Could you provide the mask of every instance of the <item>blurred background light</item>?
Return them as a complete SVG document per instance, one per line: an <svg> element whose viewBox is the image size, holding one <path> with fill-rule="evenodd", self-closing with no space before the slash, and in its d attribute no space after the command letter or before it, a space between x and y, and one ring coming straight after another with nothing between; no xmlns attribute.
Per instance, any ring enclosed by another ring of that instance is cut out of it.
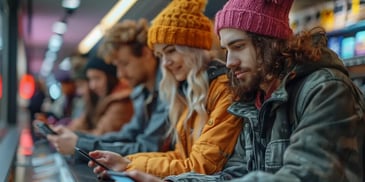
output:
<svg viewBox="0 0 365 182"><path fill-rule="evenodd" d="M59 98L60 97L62 93L60 84L56 82L52 83L49 87L49 95L51 98L51 99L55 100Z"/></svg>
<svg viewBox="0 0 365 182"><path fill-rule="evenodd" d="M54 23L52 29L54 33L60 34L64 34L67 30L67 24L65 22L61 21L58 21Z"/></svg>
<svg viewBox="0 0 365 182"><path fill-rule="evenodd" d="M80 0L63 0L62 2L62 6L67 9L76 9L78 8L80 4Z"/></svg>

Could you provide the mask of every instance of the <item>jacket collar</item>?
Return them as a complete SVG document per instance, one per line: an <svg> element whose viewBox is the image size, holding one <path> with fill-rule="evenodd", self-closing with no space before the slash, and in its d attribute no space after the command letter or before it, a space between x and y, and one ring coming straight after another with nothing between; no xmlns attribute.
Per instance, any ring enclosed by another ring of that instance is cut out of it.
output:
<svg viewBox="0 0 365 182"><path fill-rule="evenodd" d="M258 111L256 107L255 106L254 102L240 103L242 102L235 102L229 106L227 110L230 113L237 116L245 118L257 118Z"/></svg>

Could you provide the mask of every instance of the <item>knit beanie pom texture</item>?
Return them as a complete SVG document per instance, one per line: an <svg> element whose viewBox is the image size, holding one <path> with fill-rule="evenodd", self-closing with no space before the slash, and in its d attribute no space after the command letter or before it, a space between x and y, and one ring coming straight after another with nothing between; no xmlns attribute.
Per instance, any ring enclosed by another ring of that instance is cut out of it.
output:
<svg viewBox="0 0 365 182"><path fill-rule="evenodd" d="M217 12L215 20L215 30L218 35L220 29L225 28L233 28L241 30L268 36L283 39L287 39L292 36L293 33L289 25L289 12L291 7L293 3L293 0L230 0L224 5L223 9Z"/></svg>
<svg viewBox="0 0 365 182"><path fill-rule="evenodd" d="M187 46L198 48L207 49L211 49L213 40L212 39L212 24L208 17L203 14L205 7L207 3L207 0L173 0L153 21L151 26L148 32L148 44L151 49L154 44L169 44Z"/></svg>

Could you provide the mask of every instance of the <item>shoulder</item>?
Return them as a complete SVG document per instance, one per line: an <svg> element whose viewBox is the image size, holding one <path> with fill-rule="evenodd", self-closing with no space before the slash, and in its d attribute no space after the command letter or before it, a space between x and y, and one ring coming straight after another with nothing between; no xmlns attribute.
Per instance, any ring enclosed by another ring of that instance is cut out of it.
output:
<svg viewBox="0 0 365 182"><path fill-rule="evenodd" d="M214 60L210 62L207 69L208 78L210 82L211 82L217 78L222 75L226 75L227 71L227 67L226 69L224 62Z"/></svg>
<svg viewBox="0 0 365 182"><path fill-rule="evenodd" d="M343 85L344 86L348 86L348 87L353 89L354 85L350 77L339 70L331 68L323 68L318 70L317 70L307 76L304 80L302 90L310 91L311 90L321 87L321 88L326 87L334 87Z"/></svg>
<svg viewBox="0 0 365 182"><path fill-rule="evenodd" d="M350 77L339 70L331 68L324 68L317 70L305 77L298 91L295 95L299 107L303 109L304 106L310 103L320 103L329 102L334 104L338 103L340 98L346 98L351 100L353 99L358 100L363 100L363 96L361 92L357 86L353 83ZM332 99L337 97L338 99ZM349 102L349 100L346 101Z"/></svg>
<svg viewBox="0 0 365 182"><path fill-rule="evenodd" d="M98 105L98 108L102 110L113 108L118 108L123 107L127 105L131 105L132 103L132 99L131 101L130 94L131 94L130 90L123 90L116 92L115 92L112 94L111 94L103 99L101 101Z"/></svg>
<svg viewBox="0 0 365 182"><path fill-rule="evenodd" d="M120 91L112 93L102 100L102 104L103 103L107 105L109 105L111 103L119 103L128 102L132 100L130 99L131 91L129 90L120 90Z"/></svg>
<svg viewBox="0 0 365 182"><path fill-rule="evenodd" d="M228 92L229 88L229 80L226 74L221 74L223 75L220 75L210 82L209 89L210 91L219 90L227 90Z"/></svg>
<svg viewBox="0 0 365 182"><path fill-rule="evenodd" d="M224 104L225 106L223 107L228 107L231 103L233 99L233 96L231 91L230 91L228 79L226 74L218 76L215 80L213 80L210 84L208 94L208 99L207 104L208 108L216 107L213 105L219 104L221 104L226 103Z"/></svg>

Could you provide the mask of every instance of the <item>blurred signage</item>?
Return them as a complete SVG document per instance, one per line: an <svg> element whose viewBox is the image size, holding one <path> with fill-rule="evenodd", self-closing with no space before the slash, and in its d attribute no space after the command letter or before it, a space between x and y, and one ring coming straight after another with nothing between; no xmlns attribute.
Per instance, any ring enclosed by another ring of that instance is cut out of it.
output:
<svg viewBox="0 0 365 182"><path fill-rule="evenodd" d="M33 95L35 91L35 81L33 76L29 74L26 74L21 77L19 85L19 94L21 98L26 99L30 99Z"/></svg>

